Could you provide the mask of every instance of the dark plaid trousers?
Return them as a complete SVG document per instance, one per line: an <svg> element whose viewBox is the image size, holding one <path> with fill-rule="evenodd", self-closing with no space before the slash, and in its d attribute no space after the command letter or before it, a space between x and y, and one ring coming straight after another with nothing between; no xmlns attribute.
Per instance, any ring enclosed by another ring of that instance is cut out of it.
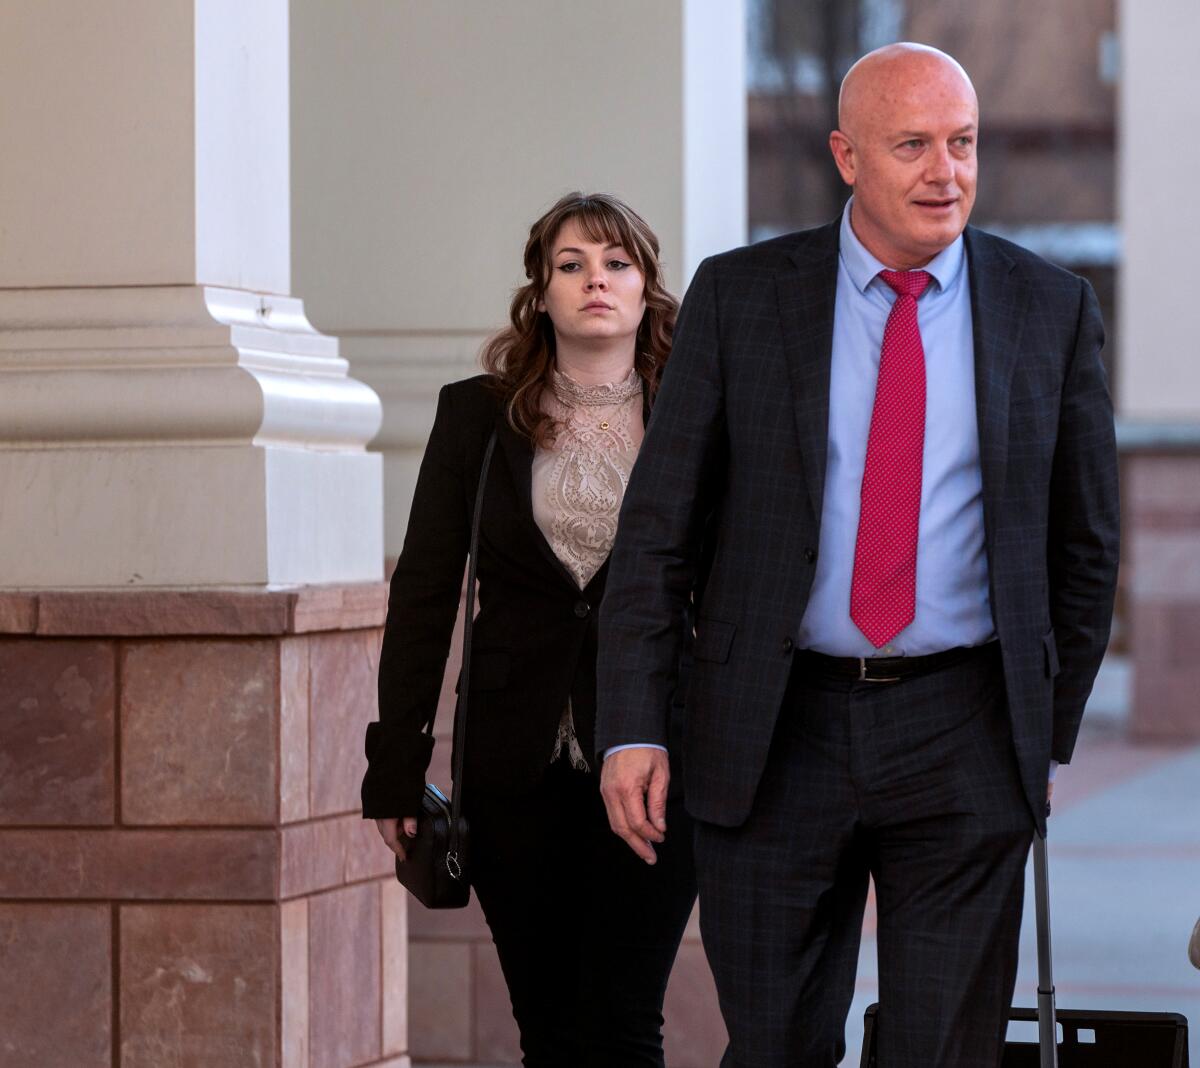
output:
<svg viewBox="0 0 1200 1068"><path fill-rule="evenodd" d="M1015 979L1026 858L1034 828L1013 751L998 642L940 671L895 682L862 682L815 676L797 659L751 816L740 828L698 824L696 843L702 933L731 1039L721 1068L833 1068L845 1053L844 1026L853 988L869 874L876 886L880 993L878 1048L880 1068L997 1068Z"/></svg>

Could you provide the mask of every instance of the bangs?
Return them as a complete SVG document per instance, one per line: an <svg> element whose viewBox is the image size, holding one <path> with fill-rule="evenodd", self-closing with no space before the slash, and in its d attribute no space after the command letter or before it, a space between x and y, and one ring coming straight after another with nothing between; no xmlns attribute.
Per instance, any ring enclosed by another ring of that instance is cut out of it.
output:
<svg viewBox="0 0 1200 1068"><path fill-rule="evenodd" d="M635 260L644 275L652 252L639 237L631 221L615 207L596 198L587 198L579 206L565 214L556 230L560 230L569 221L574 221L588 240L599 244L620 246Z"/></svg>

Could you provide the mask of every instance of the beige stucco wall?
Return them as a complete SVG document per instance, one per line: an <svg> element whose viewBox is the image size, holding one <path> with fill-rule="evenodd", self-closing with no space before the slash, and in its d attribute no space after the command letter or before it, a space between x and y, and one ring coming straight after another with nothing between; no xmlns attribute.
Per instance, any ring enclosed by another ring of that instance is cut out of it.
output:
<svg viewBox="0 0 1200 1068"><path fill-rule="evenodd" d="M613 0L601 9L577 0L523 0L515 5L478 0L432 3L356 0L353 18L326 0L292 0L293 279L315 326L338 337L355 375L374 387L384 401L384 429L373 445L385 455L386 550L399 552L416 468L430 423L437 386L472 373L482 340L505 321L511 292L522 280L521 253L530 223L561 194L573 189L616 192L646 217L662 241L669 286L681 293L700 258L745 239L744 5L741 0Z"/></svg>

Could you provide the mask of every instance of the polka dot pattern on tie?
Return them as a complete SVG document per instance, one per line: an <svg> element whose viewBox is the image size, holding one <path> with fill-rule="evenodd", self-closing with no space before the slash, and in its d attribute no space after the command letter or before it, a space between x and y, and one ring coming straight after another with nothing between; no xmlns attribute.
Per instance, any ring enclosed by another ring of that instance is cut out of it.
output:
<svg viewBox="0 0 1200 1068"><path fill-rule="evenodd" d="M918 322L918 300L933 279L927 271L882 271L879 275L897 294L885 326L861 492L861 507L851 586L850 615L855 624L877 649L885 645L914 620L915 611L916 567L925 428L926 396L925 358Z"/></svg>

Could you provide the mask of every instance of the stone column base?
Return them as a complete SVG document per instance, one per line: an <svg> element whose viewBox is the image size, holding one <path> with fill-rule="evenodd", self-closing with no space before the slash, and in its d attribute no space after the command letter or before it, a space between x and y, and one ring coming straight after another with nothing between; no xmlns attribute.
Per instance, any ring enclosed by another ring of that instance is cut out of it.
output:
<svg viewBox="0 0 1200 1068"><path fill-rule="evenodd" d="M367 386L350 377L336 339L313 330L298 298L202 285L0 290L0 492L20 505L7 510L0 526L0 579L7 586L46 589L266 586L370 582L381 578L382 544L381 457L364 449L381 424L380 400Z"/></svg>
<svg viewBox="0 0 1200 1068"><path fill-rule="evenodd" d="M1200 453L1145 453L1128 456L1125 461L1126 560L1129 571L1130 631L1133 672L1132 733L1142 739L1200 740L1200 633Z"/></svg>
<svg viewBox="0 0 1200 1068"><path fill-rule="evenodd" d="M358 812L364 726L376 716L375 679L387 587L373 584L271 590L0 593L0 1066L160 1068L165 1065L280 1066L287 1068L408 1068L406 895L391 876L390 856Z"/></svg>

